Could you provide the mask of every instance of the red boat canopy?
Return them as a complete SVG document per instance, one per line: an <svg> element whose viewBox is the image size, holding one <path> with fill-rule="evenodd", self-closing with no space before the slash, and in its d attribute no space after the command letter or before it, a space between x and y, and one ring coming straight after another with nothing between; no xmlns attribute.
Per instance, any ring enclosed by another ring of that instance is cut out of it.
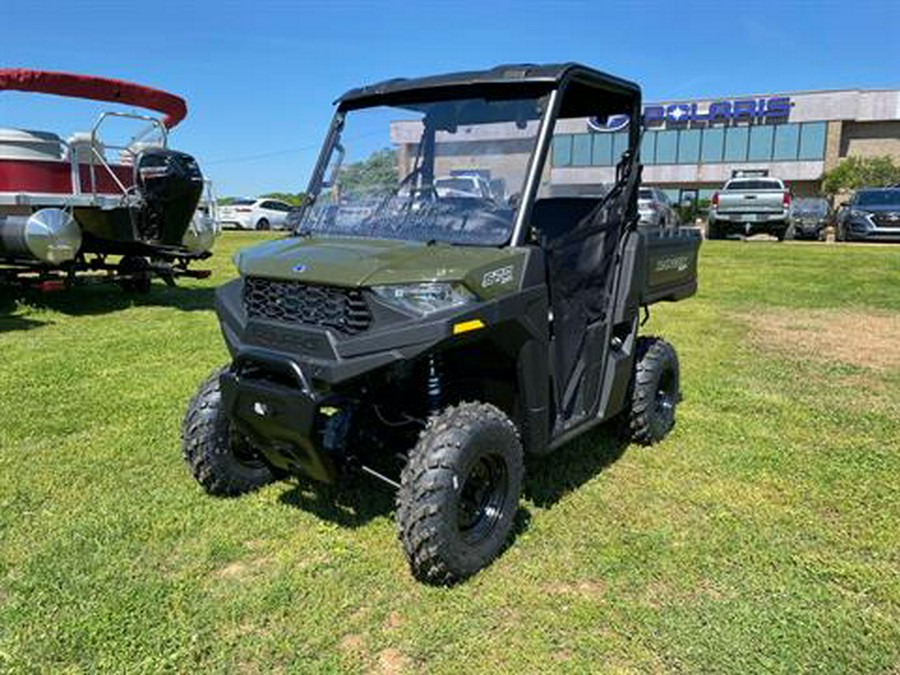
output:
<svg viewBox="0 0 900 675"><path fill-rule="evenodd" d="M65 73L22 69L0 69L0 89L38 92L63 96L113 102L138 106L165 114L163 123L167 129L173 128L187 115L187 108L184 99L176 95L136 84L114 79Z"/></svg>

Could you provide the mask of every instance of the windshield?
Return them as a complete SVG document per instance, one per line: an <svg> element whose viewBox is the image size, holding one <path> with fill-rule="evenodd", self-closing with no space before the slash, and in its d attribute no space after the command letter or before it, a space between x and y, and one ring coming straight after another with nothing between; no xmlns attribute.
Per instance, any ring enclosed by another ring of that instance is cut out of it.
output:
<svg viewBox="0 0 900 675"><path fill-rule="evenodd" d="M348 111L331 148L322 186L312 186L311 203L294 229L297 233L331 236L354 236L495 246L505 244L510 237L514 216L538 133L540 113L540 99L490 99L474 98L419 102L399 107L381 106Z"/></svg>
<svg viewBox="0 0 900 675"><path fill-rule="evenodd" d="M887 189L883 190L862 191L857 193L856 204L862 206L887 206L900 205L900 189Z"/></svg>
<svg viewBox="0 0 900 675"><path fill-rule="evenodd" d="M651 190L647 189L639 189L639 199L644 200L653 200L653 194Z"/></svg>
<svg viewBox="0 0 900 675"><path fill-rule="evenodd" d="M794 201L793 211L798 214L825 215L828 211L828 202L823 199L809 199L803 198Z"/></svg>
<svg viewBox="0 0 900 675"><path fill-rule="evenodd" d="M744 179L736 181L731 181L723 188L727 191L732 190L738 191L749 190L783 190L782 185L776 180L754 179Z"/></svg>
<svg viewBox="0 0 900 675"><path fill-rule="evenodd" d="M234 199L227 205L234 206L246 206L253 205L256 201L255 199L240 198Z"/></svg>

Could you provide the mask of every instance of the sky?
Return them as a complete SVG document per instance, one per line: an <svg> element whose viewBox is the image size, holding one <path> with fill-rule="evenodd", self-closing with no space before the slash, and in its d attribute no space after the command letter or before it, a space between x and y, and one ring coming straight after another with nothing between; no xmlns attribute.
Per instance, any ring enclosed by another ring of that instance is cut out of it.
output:
<svg viewBox="0 0 900 675"><path fill-rule="evenodd" d="M578 61L639 83L647 101L844 88L900 88L900 2L689 2L484 1L480 2L309 2L156 0L152 3L0 0L0 67L24 67L115 77L181 94L188 102L188 118L172 132L170 146L194 154L219 195L251 196L271 191L303 191L332 113L333 99L352 87L385 79L484 68L503 63ZM109 105L41 95L0 92L0 126L49 130L64 136L90 128L98 113Z"/></svg>

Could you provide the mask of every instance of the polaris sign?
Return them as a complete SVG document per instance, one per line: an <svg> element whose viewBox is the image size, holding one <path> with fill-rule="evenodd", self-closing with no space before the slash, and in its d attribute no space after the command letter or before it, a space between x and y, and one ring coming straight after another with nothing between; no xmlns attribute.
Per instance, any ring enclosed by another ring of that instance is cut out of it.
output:
<svg viewBox="0 0 900 675"><path fill-rule="evenodd" d="M792 104L789 97L771 97L772 98L723 100L710 103L705 111L701 109L701 104L695 102L645 106L642 117L643 126L649 128L663 126L680 128L686 126L700 126L721 123L726 125L743 121L753 124L757 124L788 121ZM588 119L588 125L591 130L602 132L614 132L624 130L629 125L629 117L625 115L612 115L605 122L596 117Z"/></svg>

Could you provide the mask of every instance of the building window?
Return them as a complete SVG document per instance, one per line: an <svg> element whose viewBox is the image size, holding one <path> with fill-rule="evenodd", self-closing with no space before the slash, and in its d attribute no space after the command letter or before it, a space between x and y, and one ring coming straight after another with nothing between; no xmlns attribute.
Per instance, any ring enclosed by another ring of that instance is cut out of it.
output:
<svg viewBox="0 0 900 675"><path fill-rule="evenodd" d="M614 133L613 146L613 163L616 164L620 161L623 154L627 151L629 139L628 138L628 132L620 132L615 134Z"/></svg>
<svg viewBox="0 0 900 675"><path fill-rule="evenodd" d="M678 146L678 164L693 164L699 162L700 152L701 129L687 129L681 131Z"/></svg>
<svg viewBox="0 0 900 675"><path fill-rule="evenodd" d="M607 133L595 133L593 136L593 143L592 164L596 166L608 166L612 164L612 136Z"/></svg>
<svg viewBox="0 0 900 675"><path fill-rule="evenodd" d="M553 136L552 157L553 165L561 167L566 166L570 166L572 162L572 135L566 134Z"/></svg>
<svg viewBox="0 0 900 675"><path fill-rule="evenodd" d="M573 138L572 157L572 166L589 166L591 163L592 141L592 134L575 134Z"/></svg>
<svg viewBox="0 0 900 675"><path fill-rule="evenodd" d="M826 122L801 123L799 146L799 154L798 158L801 160L823 160L825 152Z"/></svg>
<svg viewBox="0 0 900 675"><path fill-rule="evenodd" d="M640 151L641 161L644 164L650 165L655 163L656 131L644 131L642 138Z"/></svg>
<svg viewBox="0 0 900 675"><path fill-rule="evenodd" d="M799 125L795 124L784 124L776 127L775 134L773 160L785 160L792 161L797 159L799 135Z"/></svg>
<svg viewBox="0 0 900 675"><path fill-rule="evenodd" d="M772 156L772 150L775 128L772 126L761 126L750 127L748 161L769 161Z"/></svg>
<svg viewBox="0 0 900 675"><path fill-rule="evenodd" d="M722 161L724 141L724 129L720 128L708 128L703 130L702 139L701 160L705 163L713 163Z"/></svg>
<svg viewBox="0 0 900 675"><path fill-rule="evenodd" d="M747 157L747 152L749 133L749 127L731 127L726 129L725 138L724 159L727 162L740 161L745 161Z"/></svg>
<svg viewBox="0 0 900 675"><path fill-rule="evenodd" d="M677 150L678 132L673 130L657 132L656 153L655 159L657 164L672 164L676 162Z"/></svg>

